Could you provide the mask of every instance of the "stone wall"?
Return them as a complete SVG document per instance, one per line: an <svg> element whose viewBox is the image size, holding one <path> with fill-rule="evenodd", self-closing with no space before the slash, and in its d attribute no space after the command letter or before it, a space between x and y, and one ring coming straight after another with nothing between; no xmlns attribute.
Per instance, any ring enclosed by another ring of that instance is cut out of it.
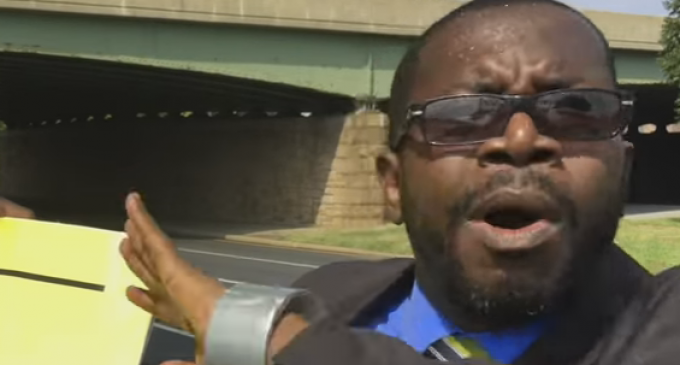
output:
<svg viewBox="0 0 680 365"><path fill-rule="evenodd" d="M316 219L316 224L324 226L347 226L352 227L369 225L382 222L384 212L383 197L375 171L375 157L386 148L386 130L387 120L384 114L367 112L357 114L348 118L339 140L327 179L326 185L319 212Z"/></svg>
<svg viewBox="0 0 680 365"><path fill-rule="evenodd" d="M77 126L44 128L9 132L0 139L0 193L30 206L44 216L54 219L83 218L123 218L122 199L129 190L140 190L157 218L169 221L226 223L231 224L357 226L379 224L383 218L382 201L374 170L374 158L384 144L384 117L377 113L360 113L344 117L215 121L201 120L156 122L126 121L103 121Z"/></svg>

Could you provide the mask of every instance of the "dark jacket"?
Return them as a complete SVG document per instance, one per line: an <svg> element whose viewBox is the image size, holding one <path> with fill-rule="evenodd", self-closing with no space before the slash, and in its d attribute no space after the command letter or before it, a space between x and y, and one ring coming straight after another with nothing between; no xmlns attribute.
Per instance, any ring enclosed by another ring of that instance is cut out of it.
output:
<svg viewBox="0 0 680 365"><path fill-rule="evenodd" d="M275 358L276 365L432 365L439 362L427 359L400 340L383 335L375 331L360 329L410 293L414 279L414 262L410 259L391 259L377 262L345 262L332 264L316 270L302 277L294 286L309 289L325 301L331 313L328 319L313 325L299 336ZM571 301L559 315L555 327L538 340L512 365L575 365L583 361L591 361L588 365L600 364L600 357L594 351L602 352L617 345L603 345L628 308L633 306L637 293L646 293L646 299L650 297L649 287L653 287L653 277L617 246L611 244L602 254L597 269L577 295L573 295ZM467 360L459 364L492 364L488 361L477 361ZM634 313L629 321L636 323ZM606 365L620 365L612 361ZM680 312L680 292L678 306Z"/></svg>

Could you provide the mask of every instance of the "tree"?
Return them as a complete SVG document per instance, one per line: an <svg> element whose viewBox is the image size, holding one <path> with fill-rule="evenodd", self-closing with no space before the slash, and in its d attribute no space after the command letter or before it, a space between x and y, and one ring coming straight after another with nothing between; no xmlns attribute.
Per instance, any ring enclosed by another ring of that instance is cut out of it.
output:
<svg viewBox="0 0 680 365"><path fill-rule="evenodd" d="M661 67L670 83L680 87L680 0L664 0L664 5L669 12L669 14L665 19L662 29L661 42L663 49L659 61ZM680 97L675 102L675 107L676 115L680 115Z"/></svg>

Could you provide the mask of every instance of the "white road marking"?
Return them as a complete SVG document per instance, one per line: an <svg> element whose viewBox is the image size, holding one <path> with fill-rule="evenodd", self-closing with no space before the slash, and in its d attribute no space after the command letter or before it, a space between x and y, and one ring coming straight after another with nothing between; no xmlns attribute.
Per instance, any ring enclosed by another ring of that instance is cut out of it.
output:
<svg viewBox="0 0 680 365"><path fill-rule="evenodd" d="M183 330L177 329L173 327L157 322L154 322L153 325L154 327L168 331L177 334L189 337L194 337L193 335Z"/></svg>
<svg viewBox="0 0 680 365"><path fill-rule="evenodd" d="M244 282L238 281L230 280L222 278L217 278L220 282L228 284L235 285L243 283Z"/></svg>
<svg viewBox="0 0 680 365"><path fill-rule="evenodd" d="M285 261L265 259L260 258L228 254L197 250L182 248L177 249L183 252L206 255L231 258L242 260L247 260L274 264L291 266L309 268L313 269L319 267L316 265L305 264Z"/></svg>

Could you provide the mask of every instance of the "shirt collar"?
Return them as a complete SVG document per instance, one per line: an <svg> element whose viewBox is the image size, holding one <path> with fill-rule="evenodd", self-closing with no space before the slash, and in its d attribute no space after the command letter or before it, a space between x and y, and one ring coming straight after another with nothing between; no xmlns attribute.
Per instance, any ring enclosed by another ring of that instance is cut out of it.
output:
<svg viewBox="0 0 680 365"><path fill-rule="evenodd" d="M406 298L404 314L402 318L403 323L402 328L408 328L412 329L403 334L405 338L402 338L418 351L423 352L433 343L439 339L451 335L459 330L451 324L435 309L427 298L419 285L415 282L410 295Z"/></svg>
<svg viewBox="0 0 680 365"><path fill-rule="evenodd" d="M483 344L489 346L490 353L499 357L511 359L518 356L531 345L542 332L546 324L545 320L538 320L519 328L504 330L491 333L487 332L481 333L471 333L464 331L453 324L436 310L426 296L416 281L410 294L406 299L401 327L410 329L402 333L403 339L419 352L423 352L436 341L442 338L453 335L473 338Z"/></svg>

